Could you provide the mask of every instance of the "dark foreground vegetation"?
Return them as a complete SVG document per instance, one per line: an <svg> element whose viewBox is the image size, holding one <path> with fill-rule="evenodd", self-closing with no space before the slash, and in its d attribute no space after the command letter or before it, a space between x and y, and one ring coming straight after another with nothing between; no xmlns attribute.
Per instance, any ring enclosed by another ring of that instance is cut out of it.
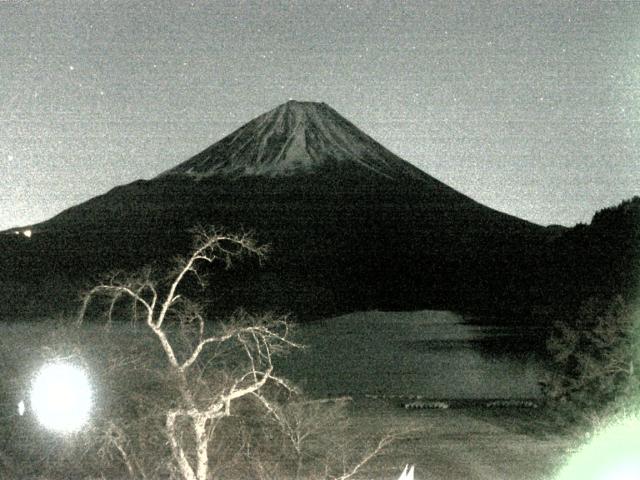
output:
<svg viewBox="0 0 640 480"><path fill-rule="evenodd" d="M622 412L636 414L640 398L640 312L637 304L625 302L621 295L608 300L590 299L583 303L575 315L558 320L555 324L547 341L547 349L550 359L551 371L544 385L545 394L557 411L560 426L570 427L574 426L590 428L601 425L608 418L617 416Z"/></svg>

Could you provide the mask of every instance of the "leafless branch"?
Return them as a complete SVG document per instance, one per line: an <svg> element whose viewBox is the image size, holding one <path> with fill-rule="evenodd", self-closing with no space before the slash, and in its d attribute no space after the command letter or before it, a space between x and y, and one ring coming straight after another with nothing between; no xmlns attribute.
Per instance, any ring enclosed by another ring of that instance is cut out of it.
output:
<svg viewBox="0 0 640 480"><path fill-rule="evenodd" d="M362 467L370 461L377 456L395 439L395 435L386 435L381 438L376 447L372 450L366 453L358 463L347 472L338 477L331 477L335 480L346 480L353 477Z"/></svg>

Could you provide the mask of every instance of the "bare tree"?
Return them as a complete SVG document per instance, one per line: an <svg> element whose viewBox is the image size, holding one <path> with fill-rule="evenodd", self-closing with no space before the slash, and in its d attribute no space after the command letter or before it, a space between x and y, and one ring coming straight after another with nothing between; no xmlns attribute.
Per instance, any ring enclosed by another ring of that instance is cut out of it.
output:
<svg viewBox="0 0 640 480"><path fill-rule="evenodd" d="M123 420L124 427L109 419L101 426L99 455L103 458L119 457L131 478L153 478L158 469L160 453L153 432L162 431L167 440L164 446L168 460L163 475L189 480L202 480L225 475L231 467L236 478L240 470L255 478L328 478L345 480L353 477L395 437L390 434L359 455L346 439L342 445L330 426L344 425L337 410L318 402L302 400L294 386L274 371L274 356L302 346L291 340L291 325L286 316L277 316L269 313L256 316L239 309L225 322L205 322L205 314L200 304L186 298L194 282L205 286L204 265L229 267L234 260L244 255L251 255L262 261L267 250L248 236L198 228L190 255L176 259L175 268L161 281L148 267L135 275L112 274L85 293L78 317L78 325L87 317L92 301L101 297L108 324L122 312L126 299L134 310L124 312L152 332L168 370L162 385L128 393L134 399L118 408L124 411L131 406L145 414ZM115 365L129 376L124 386L113 384L121 390L131 385L132 368L117 360ZM159 372L136 361L136 369L143 371L147 381L153 383L147 372ZM334 453L343 460L338 466L330 464ZM143 363L151 365L152 361L147 355ZM294 459L287 468L285 458Z"/></svg>
<svg viewBox="0 0 640 480"><path fill-rule="evenodd" d="M229 234L213 230L198 229L195 244L190 256L177 260L176 266L165 285L152 279L151 270L145 270L138 276L111 275L106 281L94 287L85 294L77 322L82 322L92 299L100 295L108 299L108 317L110 321L117 303L122 298L130 298L136 309L136 313L160 343L181 398L177 404L165 412L165 429L172 455L182 477L187 480L206 480L209 474L209 445L217 424L222 418L231 416L236 401L248 397L254 398L268 411L277 416L275 407L262 391L270 383L288 391L295 390L285 379L274 374L273 356L288 348L299 346L289 339L289 324L285 318L271 315L253 316L241 311L228 322L217 325L214 334L206 325L203 313L197 304L188 300L180 291L187 276L193 276L199 283L205 283L198 268L202 264L222 263L228 267L233 259L245 254L251 254L261 258L265 255L265 247L257 245L250 236ZM204 352L210 349L214 354L228 343L243 354L246 367L214 385L203 380ZM114 445L121 454L129 472L133 475L134 465L124 449L125 442L120 430L113 430L119 434L110 436ZM182 340L172 335L171 322L181 325ZM185 428L190 428L194 441L190 441L184 434Z"/></svg>

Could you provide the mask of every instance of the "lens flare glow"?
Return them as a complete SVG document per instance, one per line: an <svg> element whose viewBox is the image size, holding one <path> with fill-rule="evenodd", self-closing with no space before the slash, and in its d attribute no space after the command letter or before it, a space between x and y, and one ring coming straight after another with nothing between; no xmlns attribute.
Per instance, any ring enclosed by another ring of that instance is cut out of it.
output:
<svg viewBox="0 0 640 480"><path fill-rule="evenodd" d="M640 419L637 415L614 423L595 436L591 442L582 448L574 455L556 480L631 480L640 478Z"/></svg>
<svg viewBox="0 0 640 480"><path fill-rule="evenodd" d="M31 387L30 398L31 407L39 421L47 428L62 433L71 433L78 430L88 420L92 405L93 392L88 378L84 370L74 365L63 363L49 363L42 367L34 379Z"/></svg>

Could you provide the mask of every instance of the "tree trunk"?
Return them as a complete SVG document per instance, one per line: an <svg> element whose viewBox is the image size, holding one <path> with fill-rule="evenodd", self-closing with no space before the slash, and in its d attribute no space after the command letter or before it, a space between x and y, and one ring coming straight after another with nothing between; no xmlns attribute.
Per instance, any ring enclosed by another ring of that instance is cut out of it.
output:
<svg viewBox="0 0 640 480"><path fill-rule="evenodd" d="M206 429L207 417L203 415L193 419L195 435L196 435L197 448L196 453L197 464L196 469L196 475L198 480L207 480L208 472L208 437Z"/></svg>
<svg viewBox="0 0 640 480"><path fill-rule="evenodd" d="M176 416L170 413L167 417L166 424L167 432L169 439L169 441L173 455L177 462L181 473L185 480L199 480L199 479L194 472L182 448L179 444L176 435L175 426Z"/></svg>

